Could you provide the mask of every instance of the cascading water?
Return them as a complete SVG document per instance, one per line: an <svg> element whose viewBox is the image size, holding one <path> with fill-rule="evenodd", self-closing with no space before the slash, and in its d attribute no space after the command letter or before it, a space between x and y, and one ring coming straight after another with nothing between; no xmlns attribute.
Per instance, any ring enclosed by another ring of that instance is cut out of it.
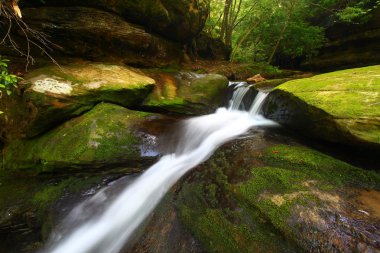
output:
<svg viewBox="0 0 380 253"><path fill-rule="evenodd" d="M147 217L172 186L189 170L208 159L218 147L246 132L252 127L274 125L275 123L259 115L259 111L265 99L266 94L259 92L249 112L237 110L248 88L244 86L237 87L228 111L226 108L220 108L213 114L192 118L183 122L182 127L183 134L175 153L164 156L132 183L105 209L103 213L92 218L77 227L72 233L65 237L55 236L50 247L42 252L61 253L115 253L119 252L134 232ZM96 201L102 198L102 191L93 197ZM79 211L75 208L70 216L75 216Z"/></svg>

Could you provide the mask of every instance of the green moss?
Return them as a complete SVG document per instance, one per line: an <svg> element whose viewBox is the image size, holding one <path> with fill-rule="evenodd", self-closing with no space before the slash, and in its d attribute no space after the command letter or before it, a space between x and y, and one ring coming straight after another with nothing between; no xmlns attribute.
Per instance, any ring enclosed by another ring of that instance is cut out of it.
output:
<svg viewBox="0 0 380 253"><path fill-rule="evenodd" d="M270 103L277 103L280 109L274 111L269 108L266 112L268 116L273 118L296 129L302 128L312 135L329 141L338 142L354 145L365 145L372 149L379 149L380 145L380 65L361 68L350 69L314 76L310 78L300 79L287 82L277 87L272 94L273 98ZM281 111L286 106L289 117L281 117Z"/></svg>
<svg viewBox="0 0 380 253"><path fill-rule="evenodd" d="M221 189L215 184L211 184L204 182L206 184L193 183L184 185L180 193L181 202L180 209L181 218L185 225L207 250L207 252L296 252L299 250L281 236L257 209L249 208L241 204L237 210L226 207L221 207L222 203L218 199L218 195L228 199L229 194L217 192ZM275 244L271 243L274 241L278 242Z"/></svg>
<svg viewBox="0 0 380 253"><path fill-rule="evenodd" d="M363 170L319 152L304 147L281 145L277 145L266 150L263 159L269 166L278 167L289 170L293 173L306 175L309 179L319 180L323 183L330 184L335 187L350 186L356 186L380 189L380 176L377 172Z"/></svg>
<svg viewBox="0 0 380 253"><path fill-rule="evenodd" d="M40 137L30 140L12 142L5 150L4 163L6 168L11 169L31 169L34 171L48 171L55 168L63 168L68 166L93 165L131 160L138 160L140 156L139 144L141 140L139 136L135 134L135 129L147 114L142 115L141 113L131 111L119 106L108 104L99 104L94 109L80 117L71 120Z"/></svg>
<svg viewBox="0 0 380 253"><path fill-rule="evenodd" d="M380 89L380 65L368 67L344 70L314 76L310 78L289 81L276 88L278 89L290 92L309 104L321 109L336 117L346 118L367 117L380 117L380 99L379 95Z"/></svg>
<svg viewBox="0 0 380 253"><path fill-rule="evenodd" d="M274 226L292 238L292 228L286 223L296 206L309 206L320 205L322 192L332 192L347 187L358 187L380 189L380 176L377 172L363 170L313 150L303 147L298 147L282 145L278 145L266 149L262 158L266 165L272 167L260 167L252 169L251 179L246 182L234 187L234 192L241 203L245 203L253 208L257 208L269 218Z"/></svg>
<svg viewBox="0 0 380 253"><path fill-rule="evenodd" d="M43 209L46 208L46 207L59 199L59 197L62 197L64 190L69 186L76 181L72 178L68 179L45 187L40 191L39 191L33 196L32 200L31 200L34 205L39 207L39 209Z"/></svg>

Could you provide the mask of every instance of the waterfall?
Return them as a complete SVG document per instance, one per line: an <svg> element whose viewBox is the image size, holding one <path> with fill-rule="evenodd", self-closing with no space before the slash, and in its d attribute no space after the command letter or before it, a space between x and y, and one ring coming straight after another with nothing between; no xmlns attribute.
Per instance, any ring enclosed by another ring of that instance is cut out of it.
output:
<svg viewBox="0 0 380 253"><path fill-rule="evenodd" d="M163 156L159 161L148 169L117 196L110 205L105 208L104 212L88 220L74 229L72 233L65 236L56 236L43 252L60 253L118 253L139 226L149 215L171 187L188 171L209 158L219 146L247 132L253 126L266 126L276 124L259 115L259 111L267 95L259 92L249 112L237 110L248 88L243 85L237 88L230 104L230 109L220 108L213 114L192 118L184 121L182 125L183 134L175 153ZM98 201L101 197L102 191L93 197ZM74 209L71 215L75 216L79 211Z"/></svg>

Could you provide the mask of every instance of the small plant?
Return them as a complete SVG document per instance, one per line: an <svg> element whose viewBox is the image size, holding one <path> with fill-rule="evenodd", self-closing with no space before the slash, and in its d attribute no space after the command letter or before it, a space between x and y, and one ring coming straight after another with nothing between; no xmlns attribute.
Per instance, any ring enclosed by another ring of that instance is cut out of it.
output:
<svg viewBox="0 0 380 253"><path fill-rule="evenodd" d="M8 64L9 60L5 59L3 59L0 55L0 98L2 98L4 92L8 95L12 95L12 88L16 88L20 77L17 76L9 73L8 68ZM0 114L3 114L2 110L1 112L0 110Z"/></svg>

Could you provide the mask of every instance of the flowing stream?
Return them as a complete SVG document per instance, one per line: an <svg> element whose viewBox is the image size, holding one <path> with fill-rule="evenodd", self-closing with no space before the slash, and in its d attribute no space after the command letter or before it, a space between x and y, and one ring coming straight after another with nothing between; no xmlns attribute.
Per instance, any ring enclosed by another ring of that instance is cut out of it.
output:
<svg viewBox="0 0 380 253"><path fill-rule="evenodd" d="M223 144L245 133L252 127L274 125L275 123L266 119L259 114L262 105L266 98L266 94L259 92L249 111L238 111L239 106L246 93L249 89L243 85L236 88L229 108L220 108L213 114L192 118L182 122L182 133L175 152L164 156L129 185L109 204L101 214L95 215L73 230L70 234L63 236L55 236L50 243L48 248L42 251L52 253L116 253L120 251L134 232L149 215L171 187L188 171L206 160ZM101 202L102 191L91 198ZM75 217L78 212L78 208L73 210L69 217ZM83 205L79 210L83 211Z"/></svg>

